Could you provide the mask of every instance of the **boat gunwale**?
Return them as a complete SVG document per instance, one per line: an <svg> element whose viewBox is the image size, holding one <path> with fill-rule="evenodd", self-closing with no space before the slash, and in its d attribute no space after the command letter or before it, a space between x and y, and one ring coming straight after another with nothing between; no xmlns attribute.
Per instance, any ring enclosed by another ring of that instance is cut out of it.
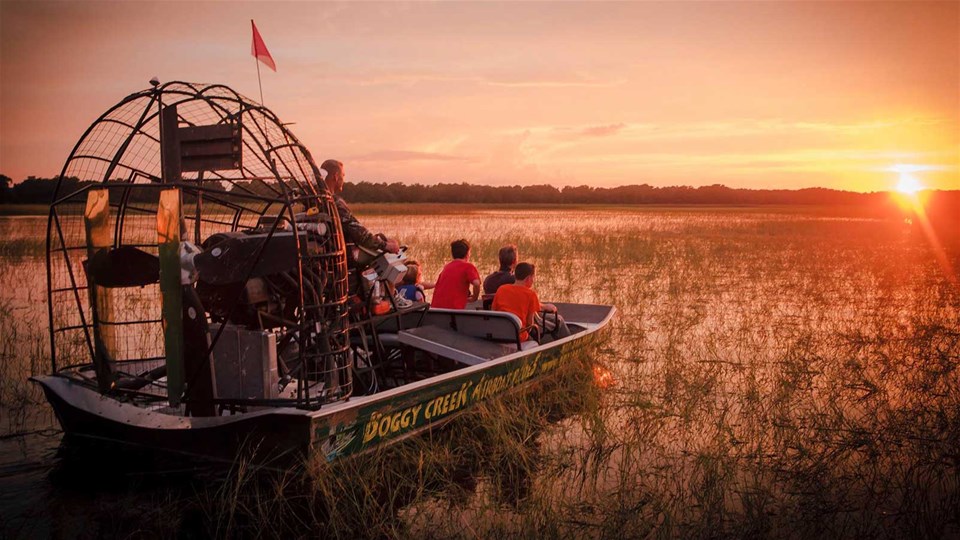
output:
<svg viewBox="0 0 960 540"><path fill-rule="evenodd" d="M608 307L606 315L597 323L583 323L575 321L570 322L584 327L583 331L574 333L569 336L525 350L520 350L505 356L497 358L475 365L451 371L367 396L350 397L346 400L321 409L306 412L314 420L355 408L360 408L381 401L387 401L432 386L441 384L456 378L472 375L521 358L531 356L583 338L595 333L605 327L616 313L616 307L612 305L594 304L577 304ZM469 313L476 310L455 310Z"/></svg>

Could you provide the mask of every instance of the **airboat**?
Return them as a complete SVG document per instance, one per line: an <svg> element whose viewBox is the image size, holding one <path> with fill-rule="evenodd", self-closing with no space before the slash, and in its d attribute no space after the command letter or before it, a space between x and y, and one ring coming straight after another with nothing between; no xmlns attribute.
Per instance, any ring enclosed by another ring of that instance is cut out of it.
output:
<svg viewBox="0 0 960 540"><path fill-rule="evenodd" d="M556 303L572 334L550 342L522 341L520 321L512 314L481 309L445 310L395 298L389 291L404 271L405 254L370 253L345 242L335 203L309 151L271 111L222 85L169 82L129 95L92 123L66 159L49 212L46 253L51 374L37 378L66 435L231 460L246 448L260 455L321 455L328 460L373 449L440 425L473 405L551 374L567 357L593 345L616 310L612 306Z"/></svg>

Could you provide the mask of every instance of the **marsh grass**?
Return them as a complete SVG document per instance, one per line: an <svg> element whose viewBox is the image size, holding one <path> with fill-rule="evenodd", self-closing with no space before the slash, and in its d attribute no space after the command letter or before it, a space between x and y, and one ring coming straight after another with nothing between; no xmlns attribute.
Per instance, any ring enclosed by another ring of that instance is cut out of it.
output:
<svg viewBox="0 0 960 540"><path fill-rule="evenodd" d="M44 400L41 392L23 377L24 370L30 374L41 374L49 370L49 364L46 358L46 346L32 332L11 321L9 311L0 305L0 330L3 336L0 340L0 437L8 437L12 434L54 428L53 419L43 408Z"/></svg>
<svg viewBox="0 0 960 540"><path fill-rule="evenodd" d="M16 261L29 257L44 257L45 243L39 239L30 239L22 238L0 243L0 259Z"/></svg>
<svg viewBox="0 0 960 540"><path fill-rule="evenodd" d="M531 501L537 473L565 467L542 451L542 440L553 425L579 415L597 416L601 397L590 381L592 360L581 354L536 387L472 408L445 427L372 452L331 463L313 457L301 466L279 472L259 470L247 463L239 463L218 490L207 493L205 504L213 537L246 536L280 538L305 535L307 531L322 531L324 536L336 538L376 537L429 537L451 533L433 529L439 517L459 513L458 530L486 534L487 525L477 522L477 516L511 514L521 515Z"/></svg>
<svg viewBox="0 0 960 540"><path fill-rule="evenodd" d="M335 464L312 461L276 473L240 463L225 478L189 487L189 495L139 494L141 504L165 509L155 526L158 533L226 537L631 537L946 537L960 535L960 291L946 278L920 229L831 209L512 208L465 211L455 207L412 215L399 206L357 208L367 226L403 240L431 280L449 258L449 241L469 238L481 275L496 269L496 249L508 242L519 244L522 259L537 263L537 288L542 299L616 304L619 311L604 340L590 356L567 364L571 372L530 392L521 392L472 409L441 430ZM3 328L16 324L16 338L4 338L3 403L45 411L41 397L19 380L44 367L43 307L27 289L6 301ZM16 283L9 275L27 276L40 292L42 264L28 256L8 259L3 285ZM592 379L595 364L610 372L616 384L601 388ZM947 242L944 249L955 268L960 267L960 245ZM122 504L113 496L96 499L108 507Z"/></svg>

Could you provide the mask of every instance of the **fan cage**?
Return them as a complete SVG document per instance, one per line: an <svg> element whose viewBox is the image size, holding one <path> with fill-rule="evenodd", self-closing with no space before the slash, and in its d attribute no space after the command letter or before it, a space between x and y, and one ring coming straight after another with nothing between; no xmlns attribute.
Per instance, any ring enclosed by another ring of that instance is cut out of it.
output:
<svg viewBox="0 0 960 540"><path fill-rule="evenodd" d="M156 219L161 189L179 188L183 211L184 238L198 245L215 233L256 229L264 221L274 223L263 246L269 244L282 220L297 231L297 214L313 207L331 217L328 234L305 241L303 235L297 234L297 267L283 277L298 286L296 319L274 327L278 343L297 342L295 358L286 358L297 371L285 374L297 380L296 396L288 400L301 407L311 408L350 397L352 386L347 319L347 268L344 241L335 205L309 152L271 111L224 86L172 82L128 96L97 119L83 134L63 167L49 215L47 239L47 266L51 359L53 372L71 369L97 383L90 367L97 363L95 328L110 343L109 371L121 377L141 377L166 365L159 284L106 289L110 310L95 319L90 303L88 278L84 266L88 251L84 219L85 204L91 189L106 189L109 194L110 246L114 249L127 247L158 255ZM237 123L242 127L242 166L236 170L187 172L178 179L163 179L161 157L161 110L176 105L179 127ZM160 401L169 397L161 379L142 389L130 391L116 386L109 391ZM220 406L249 405L251 400L214 399ZM212 332L208 353L213 350L221 333ZM192 373L187 373L187 403L190 399Z"/></svg>

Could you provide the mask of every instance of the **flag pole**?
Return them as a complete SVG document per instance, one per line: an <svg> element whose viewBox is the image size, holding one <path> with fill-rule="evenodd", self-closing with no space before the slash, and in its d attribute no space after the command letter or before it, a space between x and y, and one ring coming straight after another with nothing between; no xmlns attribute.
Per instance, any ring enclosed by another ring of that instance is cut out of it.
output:
<svg viewBox="0 0 960 540"><path fill-rule="evenodd" d="M264 106L264 101L262 89L262 84L259 66L260 61L258 57L254 54L255 63L257 68L258 84L260 93L261 101L261 106ZM251 19L252 28L255 28L255 24L253 19Z"/></svg>
<svg viewBox="0 0 960 540"><path fill-rule="evenodd" d="M260 60L255 57L255 62L257 66L257 70L258 82L261 100L261 106L265 105L264 104L264 101L262 89L262 85L259 66L259 61Z"/></svg>

